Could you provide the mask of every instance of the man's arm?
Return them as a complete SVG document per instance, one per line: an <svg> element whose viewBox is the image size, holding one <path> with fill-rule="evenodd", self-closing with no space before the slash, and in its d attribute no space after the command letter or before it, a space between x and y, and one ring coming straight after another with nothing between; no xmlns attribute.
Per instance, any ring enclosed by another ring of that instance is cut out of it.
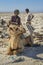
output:
<svg viewBox="0 0 43 65"><path fill-rule="evenodd" d="M19 18L18 24L21 25L21 19Z"/></svg>
<svg viewBox="0 0 43 65"><path fill-rule="evenodd" d="M34 15L33 14L29 14L27 20L27 21L31 21L34 17Z"/></svg>

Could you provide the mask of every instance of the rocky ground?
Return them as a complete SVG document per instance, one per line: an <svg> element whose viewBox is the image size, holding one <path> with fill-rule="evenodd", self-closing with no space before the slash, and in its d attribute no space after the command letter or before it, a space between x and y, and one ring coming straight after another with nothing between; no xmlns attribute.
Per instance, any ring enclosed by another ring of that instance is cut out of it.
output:
<svg viewBox="0 0 43 65"><path fill-rule="evenodd" d="M7 24L11 17L13 13L0 13L0 65L25 65L23 64L28 65L43 65L43 13L33 13L34 17L32 21L32 26L33 26L35 30L33 31L37 34L33 35L34 39L34 44L37 44L32 46L34 47L25 47L25 48L22 54L20 54L16 56L10 56L4 55L4 53L6 50L8 46L9 41L8 43L8 37L9 37L7 29L8 29ZM26 21L24 19L25 16L23 12L21 15L20 13L20 15L22 22ZM1 18L3 18L6 22L3 26L1 23ZM39 44L41 45L36 45Z"/></svg>

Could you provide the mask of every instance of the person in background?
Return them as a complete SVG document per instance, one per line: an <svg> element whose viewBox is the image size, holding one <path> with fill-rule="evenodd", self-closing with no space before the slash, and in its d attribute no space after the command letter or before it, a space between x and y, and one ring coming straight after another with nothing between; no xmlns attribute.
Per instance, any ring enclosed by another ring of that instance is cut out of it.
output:
<svg viewBox="0 0 43 65"><path fill-rule="evenodd" d="M1 20L1 24L4 25L6 23L2 18Z"/></svg>
<svg viewBox="0 0 43 65"><path fill-rule="evenodd" d="M33 36L32 36L34 28L33 28L31 24L32 20L34 17L35 16L31 13L30 13L29 9L25 9L27 16L27 20L26 25L30 33L31 42L33 45Z"/></svg>
<svg viewBox="0 0 43 65"><path fill-rule="evenodd" d="M30 13L29 9L25 9L25 12L26 12L26 17L25 18L26 19L25 21L26 21L26 24L29 30L30 29L31 31L32 32L35 29L32 27L31 22L32 22L32 20L34 18L34 15L32 13ZM31 26L29 27L29 25ZM31 28L30 28L31 27Z"/></svg>
<svg viewBox="0 0 43 65"><path fill-rule="evenodd" d="M31 26L31 20L33 19L34 15L31 13L30 12L28 8L26 10L25 8L26 16L26 20Z"/></svg>
<svg viewBox="0 0 43 65"><path fill-rule="evenodd" d="M25 20L23 23L23 25L26 31L27 32L23 34L27 41L28 41L27 44L29 41L29 36L30 38L30 42L31 40L30 45L30 47L33 43L33 36L32 35L33 31L33 27L31 25L32 20L34 16L34 15L31 14L28 8L26 9L25 10L26 13Z"/></svg>

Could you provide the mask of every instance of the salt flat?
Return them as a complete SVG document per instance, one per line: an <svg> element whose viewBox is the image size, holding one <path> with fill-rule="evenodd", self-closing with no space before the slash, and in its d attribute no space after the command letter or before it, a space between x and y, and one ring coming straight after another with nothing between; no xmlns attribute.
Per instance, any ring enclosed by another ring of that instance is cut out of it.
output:
<svg viewBox="0 0 43 65"><path fill-rule="evenodd" d="M4 32L7 31L7 26L5 30L3 30L3 35L7 38L1 39L0 37L0 65L25 65L23 64L28 65L43 65L43 13L33 13L34 17L32 21L32 25L35 29L34 32L38 33L36 37L35 35L34 42L34 44L41 44L38 46L30 47L26 47L23 52L23 53L17 56L13 56L15 58L12 58L12 56L11 56L4 55L4 51L5 52L8 45L6 44L8 43L7 36L5 36ZM0 19L2 16L4 20L5 19L7 23L8 23L8 22L13 14L14 13L0 13ZM24 19L25 15L26 14L22 13L19 15L21 18L21 22L22 22L26 21ZM24 60L19 62L14 62L15 59L20 58L18 57L24 58ZM7 34L7 33L6 32L6 34ZM39 38L39 39L38 40L38 38ZM7 41L7 42L6 43L6 41ZM1 51L2 51L2 52L1 53Z"/></svg>

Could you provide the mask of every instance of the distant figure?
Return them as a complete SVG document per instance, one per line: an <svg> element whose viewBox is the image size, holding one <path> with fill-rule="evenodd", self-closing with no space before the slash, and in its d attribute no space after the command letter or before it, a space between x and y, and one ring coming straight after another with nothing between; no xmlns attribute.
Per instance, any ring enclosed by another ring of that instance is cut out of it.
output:
<svg viewBox="0 0 43 65"><path fill-rule="evenodd" d="M33 27L31 26L31 22L34 16L30 13L29 9L25 9L26 14L25 18L25 22L24 20L23 25L26 31L27 32L23 34L25 38L27 43L28 43L31 47L33 43L33 39L32 35L33 31Z"/></svg>
<svg viewBox="0 0 43 65"><path fill-rule="evenodd" d="M21 25L21 21L19 16L18 16L20 12L18 11L20 10L16 10L15 9L14 14L11 18L11 21L8 23L11 24L20 26Z"/></svg>
<svg viewBox="0 0 43 65"><path fill-rule="evenodd" d="M31 25L32 20L34 16L34 15L31 14L33 13L30 13L29 9L25 9L27 17L26 18L26 22L27 20L26 25L30 33L30 41L32 45L33 43L33 36L32 35L33 31L33 27Z"/></svg>
<svg viewBox="0 0 43 65"><path fill-rule="evenodd" d="M31 33L31 35L34 29L31 24L32 20L34 16L32 13L30 13L29 9L25 9L27 17L26 15L25 19L27 27Z"/></svg>
<svg viewBox="0 0 43 65"><path fill-rule="evenodd" d="M5 25L6 22L2 19L1 20L1 24L4 25Z"/></svg>
<svg viewBox="0 0 43 65"><path fill-rule="evenodd" d="M31 20L33 19L34 15L31 13L30 13L29 9L25 9L26 15L26 20L31 26Z"/></svg>

